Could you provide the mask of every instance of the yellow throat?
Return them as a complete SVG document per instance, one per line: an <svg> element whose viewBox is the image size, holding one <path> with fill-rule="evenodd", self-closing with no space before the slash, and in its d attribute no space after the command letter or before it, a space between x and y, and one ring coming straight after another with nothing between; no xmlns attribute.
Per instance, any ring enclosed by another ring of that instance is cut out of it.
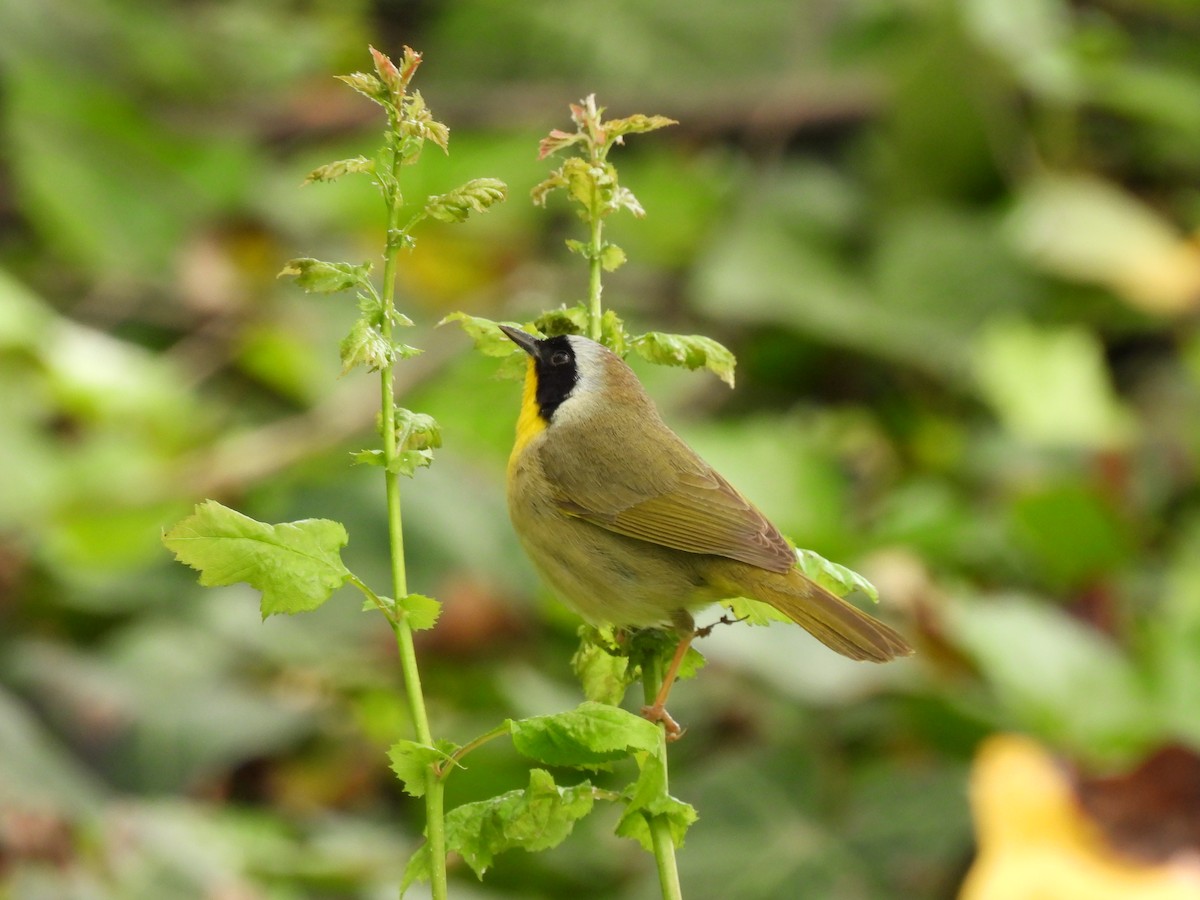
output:
<svg viewBox="0 0 1200 900"><path fill-rule="evenodd" d="M510 469L530 441L547 426L546 420L542 417L536 397L537 389L537 377L534 360L530 358L527 362L527 369L524 382L520 412L517 422L515 443L509 461Z"/></svg>

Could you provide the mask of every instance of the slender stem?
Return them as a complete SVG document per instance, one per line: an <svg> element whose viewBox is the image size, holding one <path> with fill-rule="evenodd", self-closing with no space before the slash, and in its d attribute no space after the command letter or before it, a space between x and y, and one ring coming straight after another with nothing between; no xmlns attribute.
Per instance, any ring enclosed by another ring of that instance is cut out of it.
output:
<svg viewBox="0 0 1200 900"><path fill-rule="evenodd" d="M667 819L662 816L646 816L650 832L662 894L664 900L683 900L675 854L675 847ZM663 677L661 657L656 653L648 656L642 663L642 679L645 702L649 706L655 702ZM666 782L667 768L667 736L665 727L660 730L660 751L664 769L664 791L669 790Z"/></svg>
<svg viewBox="0 0 1200 900"><path fill-rule="evenodd" d="M434 770L438 777L444 780L455 768L459 767L460 761L469 753L492 740L509 732L509 724L505 722L472 740L455 751L446 761L435 766Z"/></svg>
<svg viewBox="0 0 1200 900"><path fill-rule="evenodd" d="M388 530L393 590L397 600L408 595L404 550L399 476L391 469L397 453L393 364L389 362L380 370L380 377ZM384 192L387 209L387 245L382 283L382 298L384 305L381 327L382 337L390 344L392 339L397 256L400 249L400 214L403 200L398 185L402 159L397 146L393 142L389 180ZM398 607L393 624L406 695L418 742L432 745L432 737L423 696L412 631L406 614ZM431 889L434 900L446 900L448 893L446 865L443 785L431 766L426 775L426 829L431 861ZM399 130L395 116L389 116L389 125L398 142Z"/></svg>
<svg viewBox="0 0 1200 900"><path fill-rule="evenodd" d="M602 309L601 305L602 285L601 280L602 274L601 253L603 245L602 233L603 221L595 210L589 222L590 237L589 249L588 335L592 340L600 341Z"/></svg>

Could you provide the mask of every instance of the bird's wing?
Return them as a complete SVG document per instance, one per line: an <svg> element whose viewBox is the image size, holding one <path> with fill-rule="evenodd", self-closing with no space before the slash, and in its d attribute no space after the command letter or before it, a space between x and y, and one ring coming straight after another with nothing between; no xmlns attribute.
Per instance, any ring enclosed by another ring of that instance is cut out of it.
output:
<svg viewBox="0 0 1200 900"><path fill-rule="evenodd" d="M766 517L664 425L651 442L622 442L620 453L574 453L569 441L556 441L557 452L545 454L542 464L556 491L561 511L627 536L687 552L719 555L778 572L788 572L796 562L793 549ZM640 453L634 448L654 446L654 454Z"/></svg>

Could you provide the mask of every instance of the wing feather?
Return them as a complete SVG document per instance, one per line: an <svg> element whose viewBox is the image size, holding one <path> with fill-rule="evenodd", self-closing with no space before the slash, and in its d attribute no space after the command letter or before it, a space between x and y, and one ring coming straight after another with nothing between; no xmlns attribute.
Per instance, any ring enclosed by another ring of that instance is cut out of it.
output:
<svg viewBox="0 0 1200 900"><path fill-rule="evenodd" d="M649 442L622 442L625 450L620 458L609 458L605 453L572 453L568 441L556 441L563 453L550 452L542 462L556 488L560 510L620 534L683 551L722 556L777 572L788 572L796 562L793 549L765 516L660 421ZM628 450L632 447L656 447L654 455ZM576 468L585 459L586 472Z"/></svg>

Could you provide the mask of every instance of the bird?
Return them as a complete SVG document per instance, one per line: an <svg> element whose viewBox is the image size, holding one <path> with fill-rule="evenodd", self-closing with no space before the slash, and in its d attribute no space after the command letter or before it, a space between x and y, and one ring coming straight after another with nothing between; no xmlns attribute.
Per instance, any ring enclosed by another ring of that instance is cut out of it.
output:
<svg viewBox="0 0 1200 900"><path fill-rule="evenodd" d="M507 505L514 532L536 571L558 597L590 624L621 628L672 627L682 635L655 701L642 709L643 716L663 724L671 738L682 731L665 709L667 697L696 629L691 612L722 600L745 596L771 605L836 652L852 659L882 663L914 652L900 633L817 584L798 568L796 551L774 524L667 426L633 369L610 349L582 335L568 334L540 338L507 324L498 327L528 357L514 444L507 466Z"/></svg>

